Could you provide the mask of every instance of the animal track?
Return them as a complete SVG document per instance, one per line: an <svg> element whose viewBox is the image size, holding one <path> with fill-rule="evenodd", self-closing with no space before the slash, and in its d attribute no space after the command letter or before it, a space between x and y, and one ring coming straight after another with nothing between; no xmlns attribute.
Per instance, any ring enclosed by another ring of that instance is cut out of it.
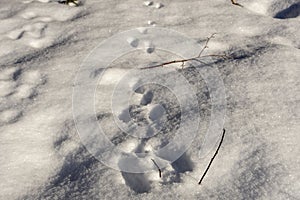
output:
<svg viewBox="0 0 300 200"><path fill-rule="evenodd" d="M8 109L2 112L0 112L0 124L10 124L15 122L21 117L22 113L20 110L14 109Z"/></svg>
<svg viewBox="0 0 300 200"><path fill-rule="evenodd" d="M149 20L148 23L148 25L156 26L156 22L155 22L151 20Z"/></svg>
<svg viewBox="0 0 300 200"><path fill-rule="evenodd" d="M155 48L154 44L153 43L149 41L145 41L144 43L144 47L146 51L146 53L149 53L150 54L154 52Z"/></svg>
<svg viewBox="0 0 300 200"><path fill-rule="evenodd" d="M136 46L137 48L139 44L139 40L136 38L131 37L127 39L127 41L131 46L136 48Z"/></svg>
<svg viewBox="0 0 300 200"><path fill-rule="evenodd" d="M163 7L164 5L163 4L159 2L155 3L152 1L144 1L144 5L149 7L153 6L154 8L159 9Z"/></svg>
<svg viewBox="0 0 300 200"><path fill-rule="evenodd" d="M144 5L149 6L153 5L153 1L146 1L145 0Z"/></svg>
<svg viewBox="0 0 300 200"><path fill-rule="evenodd" d="M163 4L158 2L159 3L155 3L152 1L144 1L144 5L148 7L153 7L157 9L159 9L163 7L165 6ZM148 20L147 24L151 26L156 26L156 22L152 21L153 20Z"/></svg>
<svg viewBox="0 0 300 200"><path fill-rule="evenodd" d="M153 92L151 91L147 91L143 96L140 102L141 105L147 105L151 103L153 98Z"/></svg>
<svg viewBox="0 0 300 200"><path fill-rule="evenodd" d="M155 90L150 89L150 86L143 86L138 88L133 92L139 95L132 95L136 98L140 98L140 101L136 100L133 102L139 102L139 105L129 105L129 108L124 110L119 117L120 120L127 124L131 123L151 125L146 129L141 129L141 131L145 131L145 135L152 137L140 139L132 137L126 138L126 133L114 137L114 141L120 141L113 144L117 145L127 153L131 153L139 158L143 153L150 154L156 147L160 148L164 146L164 141L154 137L163 129L168 133L171 130L163 128L163 124L167 118L166 114L165 105L156 102L155 97ZM163 162L169 163L168 167L163 170L162 179L159 178L156 166L152 166L154 170L153 174L137 174L125 172L121 172L121 175L126 185L132 190L137 193L145 193L150 191L153 183L160 182L165 185L181 182L182 175L193 170L193 164L188 154L185 153L172 163L161 157L157 157L162 160L157 160L158 163ZM123 160L119 161L120 165L125 165L132 170L135 166L127 166L131 163L125 163ZM166 139L168 144L169 139L163 135L158 138ZM122 137L122 141L118 139L116 139Z"/></svg>
<svg viewBox="0 0 300 200"><path fill-rule="evenodd" d="M127 186L131 188L131 189L137 193L144 193L150 191L151 187L149 182L144 174L130 173L125 172L121 172L122 176L124 179Z"/></svg>
<svg viewBox="0 0 300 200"><path fill-rule="evenodd" d="M45 83L45 78L39 71L35 70L31 70L23 71L18 67L7 67L0 70L0 98L4 99L0 104L1 109L0 110L0 125L10 124L16 122L22 115L22 109L24 109L28 103L28 100L32 98L37 95L37 88L41 85ZM19 106L23 106L20 109Z"/></svg>
<svg viewBox="0 0 300 200"><path fill-rule="evenodd" d="M119 119L125 123L129 123L131 127L132 123L134 123L138 125L136 126L142 125L146 125L145 136L149 137L156 133L160 131L161 127L161 126L165 120L164 116L165 112L164 108L161 105L157 104L151 104L153 97L153 92L150 90L146 92L142 96L138 95L137 97L141 97L141 99L137 102L140 102L140 105L133 105L129 106L129 108L123 110L119 116L118 115Z"/></svg>
<svg viewBox="0 0 300 200"><path fill-rule="evenodd" d="M193 171L193 164L191 160L187 154L185 152L184 154L171 164L174 170L179 173L184 173L189 171Z"/></svg>
<svg viewBox="0 0 300 200"><path fill-rule="evenodd" d="M150 54L154 52L155 50L155 45L150 41L144 41L143 44L143 49L145 49L145 52ZM130 37L126 39L128 40L126 41L130 44L129 45L135 48L138 48L140 43L140 40L138 38ZM140 28L140 30L143 34L148 31L146 30L148 29L143 29L141 30Z"/></svg>
<svg viewBox="0 0 300 200"><path fill-rule="evenodd" d="M63 33L59 27L58 22L62 23L76 19L83 16L86 12L82 9L73 9L69 7L65 7L64 5L56 4L49 4L46 9L38 5L35 7L29 7L24 11L15 17L19 21L23 23L10 30L6 33L6 37L17 42L33 48L43 48L48 47L54 44L63 34ZM48 0L39 0L39 2L47 3L51 1ZM23 3L31 3L34 1L25 1ZM24 26L24 20L26 21ZM50 23L55 22L57 23Z"/></svg>
<svg viewBox="0 0 300 200"><path fill-rule="evenodd" d="M135 173L121 172L121 174L124 180L126 185L130 188L137 193L144 193L150 191L151 187L150 186L150 182L146 176L145 174L139 173ZM140 166L136 166L135 163L128 163L124 161L126 160L120 160L119 163L119 165L124 165L127 167L133 168L137 168Z"/></svg>

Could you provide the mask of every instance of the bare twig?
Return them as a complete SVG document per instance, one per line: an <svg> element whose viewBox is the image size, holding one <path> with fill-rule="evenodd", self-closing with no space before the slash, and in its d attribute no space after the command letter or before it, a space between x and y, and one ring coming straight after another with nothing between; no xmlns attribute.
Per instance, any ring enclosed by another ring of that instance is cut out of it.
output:
<svg viewBox="0 0 300 200"><path fill-rule="evenodd" d="M139 69L150 69L154 68L161 67L172 64L177 63L182 63L181 67L183 68L185 62L192 61L192 60L199 61L198 59L205 57L218 57L224 59L229 59L229 56L225 55L227 54L222 54L218 55L214 54L206 55L202 56L202 54L204 51L204 50L208 48L208 44L211 39L217 34L215 33L214 33L209 37L207 39L205 45L201 50L198 55L198 56L186 59L176 60L170 61L163 63L151 66L143 67Z"/></svg>
<svg viewBox="0 0 300 200"><path fill-rule="evenodd" d="M184 59L182 60L175 60L163 63L156 65L146 67L140 68L143 69L149 69L153 68L162 67L166 65L168 65L176 63L183 63L187 61L189 61L192 59Z"/></svg>
<svg viewBox="0 0 300 200"><path fill-rule="evenodd" d="M242 5L236 2L236 0L231 0L232 4L242 7L244 7Z"/></svg>
<svg viewBox="0 0 300 200"><path fill-rule="evenodd" d="M159 172L159 177L161 178L162 175L160 174L162 173L161 170L158 165L154 160L155 159L150 159L152 160L154 164L157 168Z"/></svg>
<svg viewBox="0 0 300 200"><path fill-rule="evenodd" d="M202 56L201 55L206 48L208 48L208 44L211 39L215 37L214 36L217 34L215 33L214 33L209 37L207 39L205 45L200 52L198 56L198 58Z"/></svg>
<svg viewBox="0 0 300 200"><path fill-rule="evenodd" d="M198 184L200 185L202 182L212 163L218 153L219 150L223 141L225 134L225 129L223 129L223 132L222 137L219 144L217 149L213 157L212 157L210 162L201 178Z"/></svg>
<svg viewBox="0 0 300 200"><path fill-rule="evenodd" d="M62 1L58 1L59 3L66 4L73 3L77 6L79 6L79 4L77 0L64 0Z"/></svg>

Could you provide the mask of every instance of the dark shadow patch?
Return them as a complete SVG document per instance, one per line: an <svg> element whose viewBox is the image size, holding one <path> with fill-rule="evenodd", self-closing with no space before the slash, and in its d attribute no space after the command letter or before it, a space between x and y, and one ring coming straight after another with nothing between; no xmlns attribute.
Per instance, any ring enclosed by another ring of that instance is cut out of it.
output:
<svg viewBox="0 0 300 200"><path fill-rule="evenodd" d="M54 187L58 186L65 182L80 182L81 177L84 177L88 171L94 164L98 162L93 156L89 154L85 148L79 144L75 152L71 152L65 157L65 161L62 167L54 179L51 184L53 188ZM59 136L54 143L54 148L59 152L65 142L75 140L76 131L74 121L72 120L66 120L63 124L59 133Z"/></svg>
<svg viewBox="0 0 300 200"><path fill-rule="evenodd" d="M96 195L95 190L99 181L103 175L108 172L108 168L101 166L97 160L88 153L84 147L81 147L76 150L68 155L65 160L62 167L55 176L51 177L49 181L46 186L41 186L38 193L30 193L22 197L22 199L71 199L77 199L79 198L84 199Z"/></svg>
<svg viewBox="0 0 300 200"><path fill-rule="evenodd" d="M149 123L146 118L144 112L144 107L140 105L130 105L128 109L129 111L130 119L136 123L138 125L148 125Z"/></svg>
<svg viewBox="0 0 300 200"><path fill-rule="evenodd" d="M124 179L127 186L135 192L138 193L144 193L149 192L151 188L150 185L150 184L147 178L144 174L140 173L133 173L121 172L122 176Z"/></svg>
<svg viewBox="0 0 300 200"><path fill-rule="evenodd" d="M274 18L281 19L295 18L299 16L300 14L300 2L293 4L289 7L281 11L276 14L275 14Z"/></svg>
<svg viewBox="0 0 300 200"><path fill-rule="evenodd" d="M148 92L145 93L147 94L144 94L141 100L141 105L147 105L151 103L153 98L153 92L152 91L148 91Z"/></svg>
<svg viewBox="0 0 300 200"><path fill-rule="evenodd" d="M97 120L102 120L108 118L112 116L112 113L101 113L97 114L96 118L97 116Z"/></svg>
<svg viewBox="0 0 300 200"><path fill-rule="evenodd" d="M89 170L94 164L98 162L94 157L85 152L85 148L81 147L75 154L71 154L67 156L66 160L63 166L57 175L56 179L52 182L52 183L54 187L59 185L64 182L68 181L69 182L81 181L81 177L85 177ZM88 187L88 184L83 182L82 184L82 188L80 189L84 190L84 188Z"/></svg>
<svg viewBox="0 0 300 200"><path fill-rule="evenodd" d="M128 137L128 134L123 132L121 132L113 136L110 140L114 145L118 145L124 142L125 142Z"/></svg>
<svg viewBox="0 0 300 200"><path fill-rule="evenodd" d="M74 36L75 35L69 34L71 35L62 36L54 43L48 47L33 51L28 51L30 52L25 55L23 55L23 54L17 58L13 58L15 59L11 61L6 61L8 64L17 66L21 64L24 65L31 62L36 61L42 62L44 60L51 59L53 56L53 52L55 51L59 52L58 51L64 48L67 44L70 45L73 41L72 40Z"/></svg>
<svg viewBox="0 0 300 200"><path fill-rule="evenodd" d="M12 77L13 81L17 81L17 80L20 76L22 73L22 69L19 69L15 71L12 75Z"/></svg>
<svg viewBox="0 0 300 200"><path fill-rule="evenodd" d="M93 78L97 78L100 74L105 72L106 69L104 68L99 68L97 69L96 69L90 73L89 77L95 79Z"/></svg>
<svg viewBox="0 0 300 200"><path fill-rule="evenodd" d="M162 180L161 184L166 185L168 185L176 183L180 183L182 180L182 175L187 172L193 171L194 167L194 165L191 160L187 153L183 153L178 159L171 163L173 170L169 171L170 170L163 170L162 173ZM160 155L159 154L160 158L164 158L166 156L164 155Z"/></svg>
<svg viewBox="0 0 300 200"><path fill-rule="evenodd" d="M59 150L65 141L72 139L73 135L74 137L74 131L76 130L71 130L75 128L75 124L73 120L66 120L63 124L61 128L59 129L61 130L58 134L58 135L55 140L53 145L56 150L59 151Z"/></svg>
<svg viewBox="0 0 300 200"><path fill-rule="evenodd" d="M180 183L181 181L181 175L186 172L193 171L193 168L194 166L189 156L185 153L178 158L178 159L171 163L171 165L174 170L175 171L168 171L164 172L163 180L162 184L165 185L167 185L175 183Z"/></svg>
<svg viewBox="0 0 300 200"><path fill-rule="evenodd" d="M191 160L187 154L185 152L184 154L171 164L174 170L178 173L184 173L188 171L193 171L193 164Z"/></svg>
<svg viewBox="0 0 300 200"><path fill-rule="evenodd" d="M85 147L79 144L78 147L73 150L68 152L64 157L64 161L61 167L53 177L50 177L48 182L38 188L38 193L31 192L21 198L24 199L79 199L94 199L92 198L101 199L97 198L99 195L99 181L100 183L103 176L107 177L108 172L110 174L110 170L106 166L102 165L99 161L90 154ZM60 135L54 144L54 148L59 152L63 146L65 142L75 139L76 132L75 127L73 120L66 120L63 124L59 133ZM105 180L105 183L111 185L113 181Z"/></svg>
<svg viewBox="0 0 300 200"><path fill-rule="evenodd" d="M266 42L264 45L260 46L258 46L246 45L244 48L230 49L227 54L228 54L231 59L236 60L241 60L249 58L263 53L266 52L269 46Z"/></svg>

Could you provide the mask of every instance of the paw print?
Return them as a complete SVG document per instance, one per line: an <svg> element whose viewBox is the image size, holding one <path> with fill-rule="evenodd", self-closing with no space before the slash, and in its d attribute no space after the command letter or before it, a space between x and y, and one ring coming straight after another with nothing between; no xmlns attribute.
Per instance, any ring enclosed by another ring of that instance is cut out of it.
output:
<svg viewBox="0 0 300 200"><path fill-rule="evenodd" d="M47 8L46 8L40 4L33 4L20 13L15 16L17 18L16 21L20 23L11 30L6 33L6 37L14 41L18 44L22 44L36 49L45 48L59 42L59 38L66 36L61 29L62 24L69 21L79 18L84 15L83 13L83 9L77 8L76 9L70 8L64 6L59 4L55 4L48 0L37 0L43 3L47 3ZM76 6L80 4L80 2L76 0L68 0L66 1L59 1L59 3L66 3L72 6ZM22 2L28 4L34 2L31 0L29 1Z"/></svg>

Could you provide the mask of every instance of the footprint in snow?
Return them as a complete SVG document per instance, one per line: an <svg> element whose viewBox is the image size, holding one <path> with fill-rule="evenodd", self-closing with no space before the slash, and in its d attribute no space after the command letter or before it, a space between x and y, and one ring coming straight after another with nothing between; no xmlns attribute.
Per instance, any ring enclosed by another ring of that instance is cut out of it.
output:
<svg viewBox="0 0 300 200"><path fill-rule="evenodd" d="M29 7L18 15L15 16L25 20L25 25L23 20L21 21L22 23L6 33L7 38L13 40L19 44L20 43L33 48L45 48L54 45L61 37L66 35L61 28L64 22L72 21L85 15L86 13L83 9L79 8L74 9L69 7L64 6L60 4L52 4L50 0L40 0L37 2L48 3L47 7L43 7L39 4L33 4L33 6ZM31 3L35 1L23 1L23 3ZM50 23L55 22L57 23Z"/></svg>

